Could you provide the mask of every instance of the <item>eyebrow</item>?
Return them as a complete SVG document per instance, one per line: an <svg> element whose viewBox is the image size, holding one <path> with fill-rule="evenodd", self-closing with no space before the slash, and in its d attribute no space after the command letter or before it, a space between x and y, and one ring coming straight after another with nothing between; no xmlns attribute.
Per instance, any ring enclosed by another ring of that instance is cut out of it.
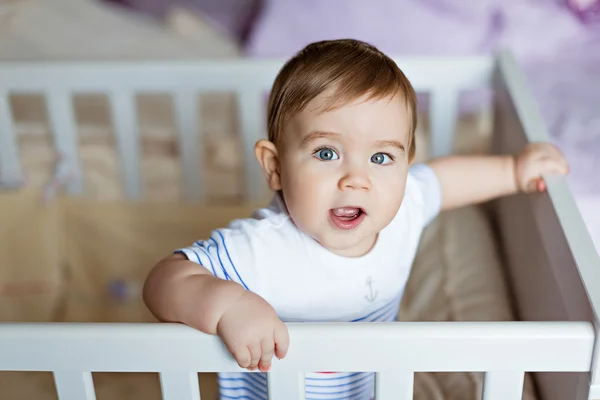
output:
<svg viewBox="0 0 600 400"><path fill-rule="evenodd" d="M404 146L401 142L394 140L383 140L381 141L377 141L376 144L377 147L395 147L402 151L406 151Z"/></svg>
<svg viewBox="0 0 600 400"><path fill-rule="evenodd" d="M314 131L307 135L302 141L300 145L302 147L307 147L314 142L320 139L336 139L342 136L341 134L333 132L323 131ZM375 142L375 147L395 147L401 151L405 151L405 147L400 141L392 140L382 140Z"/></svg>
<svg viewBox="0 0 600 400"><path fill-rule="evenodd" d="M323 131L314 131L307 135L302 141L300 145L302 147L307 147L314 142L320 139L328 138L329 139L336 139L340 137L341 136L339 133Z"/></svg>

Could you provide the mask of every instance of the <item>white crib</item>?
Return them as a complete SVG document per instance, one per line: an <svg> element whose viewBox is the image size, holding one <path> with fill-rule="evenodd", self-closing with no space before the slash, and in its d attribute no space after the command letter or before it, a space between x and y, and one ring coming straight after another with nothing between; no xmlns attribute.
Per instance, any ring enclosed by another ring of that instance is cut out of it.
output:
<svg viewBox="0 0 600 400"><path fill-rule="evenodd" d="M597 353L598 311L600 307L600 262L563 178L549 176L547 194L511 197L494 202L493 209L521 322L445 322L290 324L291 345L288 358L275 362L268 379L270 399L303 400L304 371L376 371L376 399L413 399L413 373L421 371L485 371L484 400L521 400L524 373L535 372L542 400L600 399ZM65 156L63 168L82 176L77 156L76 129L71 102L73 93L106 92L110 102L127 196L134 201L142 195L134 95L141 92L168 92L173 96L179 130L184 177L189 201L200 202L205 198L204 184L198 176L199 123L195 115L198 92L232 90L238 97L246 161L246 192L248 201L256 200L264 188L264 179L254 159L253 144L265 134L263 99L283 61L275 61L239 60L181 63L0 63L0 186L19 184L22 174L8 97L12 93L45 93L57 149ZM200 400L197 373L240 370L218 339L178 324L0 323L0 371L53 371L60 400L95 399L92 372L160 372L163 399ZM460 91L490 86L494 93L494 151L514 152L528 142L549 140L522 75L509 52L493 57L453 58L408 58L396 60L418 91L431 93L430 123L434 156L451 152ZM81 192L81 179L76 179L68 185L68 194Z"/></svg>

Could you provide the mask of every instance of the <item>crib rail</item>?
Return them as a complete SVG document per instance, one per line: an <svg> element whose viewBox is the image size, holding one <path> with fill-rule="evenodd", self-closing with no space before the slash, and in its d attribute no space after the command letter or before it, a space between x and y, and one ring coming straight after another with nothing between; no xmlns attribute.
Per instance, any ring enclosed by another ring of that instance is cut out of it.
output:
<svg viewBox="0 0 600 400"><path fill-rule="evenodd" d="M50 126L54 136L56 148L65 159L65 168L78 178L68 184L68 193L77 194L82 190L81 179L83 172L77 155L77 131L71 98L75 94L98 93L107 95L110 107L122 169L124 191L129 199L140 199L144 194L139 170L140 151L135 96L144 93L167 93L171 95L173 108L180 139L181 159L186 198L192 201L203 201L205 193L201 170L198 166L201 150L201 121L195 114L201 95L211 92L228 92L236 94L242 146L245 160L244 164L246 200L251 202L260 199L265 187L264 179L254 156L254 145L257 140L266 136L264 96L268 91L284 60L258 60L238 59L189 62L134 62L0 63L0 184L13 184L23 178L9 98L12 93L32 93L45 95ZM432 155L449 154L452 149L453 132L456 124L458 97L461 91L489 86L494 61L492 57L425 57L396 60L418 91L430 93L431 99Z"/></svg>
<svg viewBox="0 0 600 400"><path fill-rule="evenodd" d="M524 372L571 371L590 371L595 334L590 323L581 322L403 322L399 323L311 324L289 324L291 344L288 356L282 361L275 360L269 379L269 399L296 400L304 399L302 371L376 371L376 398L380 400L393 399L412 400L413 373L420 371L486 371L483 400L521 400ZM176 324L5 323L0 325L0 370L17 371L53 371L60 400L91 400L95 398L91 372L159 372L164 400L199 400L198 372L241 371L217 337L203 334L187 326Z"/></svg>

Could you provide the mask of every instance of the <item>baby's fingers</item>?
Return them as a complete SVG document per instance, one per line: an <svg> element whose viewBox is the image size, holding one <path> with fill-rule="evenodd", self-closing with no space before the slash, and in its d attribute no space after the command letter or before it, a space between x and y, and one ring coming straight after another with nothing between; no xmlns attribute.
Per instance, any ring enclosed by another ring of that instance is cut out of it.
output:
<svg viewBox="0 0 600 400"><path fill-rule="evenodd" d="M272 358L274 354L274 346L275 346L273 338L269 337L264 339L263 340L261 345L262 349L262 355L259 364L259 370L262 372L268 372L271 366Z"/></svg>
<svg viewBox="0 0 600 400"><path fill-rule="evenodd" d="M262 351L261 350L261 346L259 342L257 342L257 343L249 345L248 348L251 356L251 360L249 366L248 365L248 370L253 371L257 369L259 361L260 361Z"/></svg>
<svg viewBox="0 0 600 400"><path fill-rule="evenodd" d="M286 324L280 323L275 329L274 333L275 347L275 354L279 359L283 359L287 354L289 346L289 334Z"/></svg>
<svg viewBox="0 0 600 400"><path fill-rule="evenodd" d="M236 361L241 368L247 368L250 366L251 362L251 354L249 348L245 346L240 346L240 347L236 349L232 353L233 356Z"/></svg>
<svg viewBox="0 0 600 400"><path fill-rule="evenodd" d="M555 157L546 157L540 160L541 165L540 166L542 174L553 173L564 175L568 174L568 165L564 159Z"/></svg>

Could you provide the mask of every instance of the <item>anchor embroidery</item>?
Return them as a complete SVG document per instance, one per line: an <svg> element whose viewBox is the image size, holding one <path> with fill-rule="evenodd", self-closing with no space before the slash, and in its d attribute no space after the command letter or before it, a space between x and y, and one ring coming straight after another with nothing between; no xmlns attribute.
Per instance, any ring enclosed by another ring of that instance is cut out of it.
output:
<svg viewBox="0 0 600 400"><path fill-rule="evenodd" d="M365 299L370 302L371 302L375 301L378 295L378 293L377 291L373 291L373 287L372 286L373 281L371 277L368 277L366 281L367 284L369 288L369 294L365 296Z"/></svg>

